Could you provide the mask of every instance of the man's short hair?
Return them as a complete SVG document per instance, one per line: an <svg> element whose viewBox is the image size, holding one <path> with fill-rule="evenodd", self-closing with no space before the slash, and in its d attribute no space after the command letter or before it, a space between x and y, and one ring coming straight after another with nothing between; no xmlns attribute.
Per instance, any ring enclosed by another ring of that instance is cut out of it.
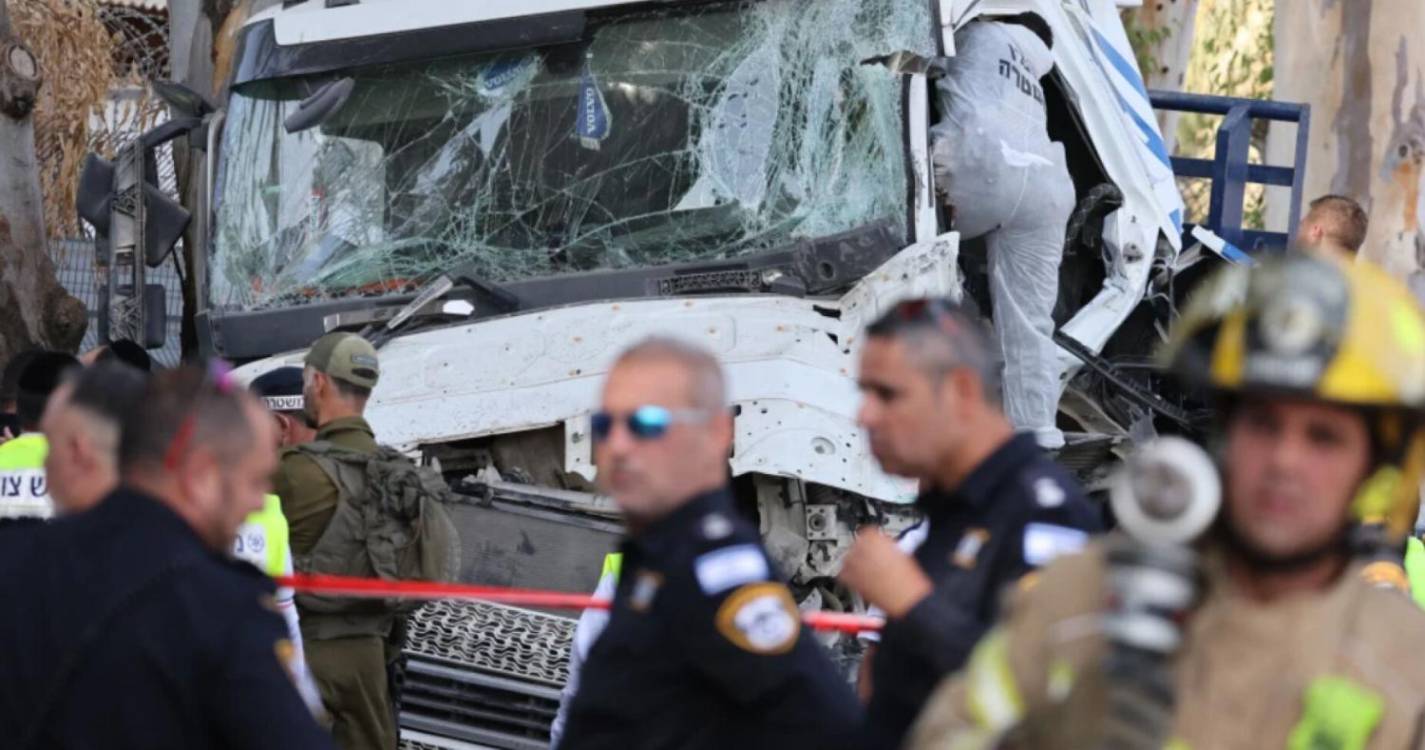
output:
<svg viewBox="0 0 1425 750"><path fill-rule="evenodd" d="M726 381L721 365L713 355L700 347L670 337L654 336L638 342L620 354L614 366L642 362L671 362L684 368L689 376L689 402L695 408L713 411L724 410L727 406L727 394Z"/></svg>
<svg viewBox="0 0 1425 750"><path fill-rule="evenodd" d="M145 373L152 372L152 358L144 348L132 340L120 339L109 343L98 356L96 362L117 361L128 365Z"/></svg>
<svg viewBox="0 0 1425 750"><path fill-rule="evenodd" d="M1312 222L1320 224L1323 228L1325 236L1344 249L1356 255L1364 244L1368 230L1368 215L1358 202L1346 196L1326 194L1311 201L1308 212L1302 223Z"/></svg>
<svg viewBox="0 0 1425 750"><path fill-rule="evenodd" d="M97 362L94 366L72 372L66 381L73 386L68 401L69 406L85 412L90 418L100 420L111 425L117 431L142 402L148 375L129 365L116 360Z"/></svg>
<svg viewBox="0 0 1425 750"><path fill-rule="evenodd" d="M31 358L17 381L17 414L23 430L37 430L50 396L59 385L68 370L79 366L78 360L73 356L64 352L40 351Z"/></svg>
<svg viewBox="0 0 1425 750"><path fill-rule="evenodd" d="M142 408L130 411L123 420L119 452L120 471L153 470L197 446L208 448L223 462L236 462L251 448L255 437L245 403L250 397L239 387L231 383L227 376L196 365L186 365L153 375L148 380L141 396Z"/></svg>
<svg viewBox="0 0 1425 750"><path fill-rule="evenodd" d="M13 356L4 368L3 373L0 377L0 403L17 400L19 378L30 361L42 351L35 349L21 352Z"/></svg>
<svg viewBox="0 0 1425 750"><path fill-rule="evenodd" d="M1035 34L1044 43L1046 47L1052 50L1054 43L1053 33L1047 22L1039 14L1031 12L1025 12L1016 15L995 19L1003 23L1022 26Z"/></svg>
<svg viewBox="0 0 1425 750"><path fill-rule="evenodd" d="M912 365L933 381L938 381L955 369L970 369L980 378L986 399L997 404L1000 400L1002 365L986 324L980 316L965 305L942 298L904 300L867 326L866 337L889 339L903 342Z"/></svg>
<svg viewBox="0 0 1425 750"><path fill-rule="evenodd" d="M338 393L349 399L357 401L363 404L369 399L372 393L372 389L350 382L339 377L329 376Z"/></svg>

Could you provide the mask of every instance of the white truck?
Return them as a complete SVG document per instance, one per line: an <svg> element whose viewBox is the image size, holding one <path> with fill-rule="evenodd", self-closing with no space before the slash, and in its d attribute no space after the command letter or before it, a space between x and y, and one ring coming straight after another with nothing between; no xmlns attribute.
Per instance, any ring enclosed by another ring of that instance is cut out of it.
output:
<svg viewBox="0 0 1425 750"><path fill-rule="evenodd" d="M1071 439L1059 458L1090 479L1128 441L1192 418L1141 365L1167 325L1185 268L1183 203L1119 14L1114 0L290 0L251 17L241 29L228 96L217 106L170 84L159 87L176 112L172 122L86 174L87 214L99 229L108 295L103 334L154 341L163 329L142 269L160 262L191 215L201 350L244 363L244 376L301 361L304 347L328 329L366 330L382 340L383 376L367 412L379 439L436 463L470 504L453 509L465 540L463 578L481 582L589 591L620 528L611 503L594 492L588 421L609 363L622 347L653 333L685 337L715 352L727 369L736 416L732 482L805 607L855 610L858 605L833 579L858 524L904 524L916 486L880 472L855 424L857 354L862 328L895 301L914 295L971 296L988 311L983 243L962 241L939 202L929 161L933 59L954 55L954 30L980 18L1035 12L1053 29L1055 67L1044 88L1051 138L1064 144L1078 202L1065 246L1057 320L1063 378L1061 422ZM414 625L412 652L426 664L410 676L403 723L431 734L503 747L539 746L561 667L541 642L568 636L562 621L484 608L485 628L514 633L498 656L468 628L470 612L438 608ZM152 147L183 132L200 169L194 196L181 206L151 186ZM1245 178L1299 186L1299 174L1245 175L1245 153L1214 212L1227 216ZM477 680L460 663L496 666Z"/></svg>

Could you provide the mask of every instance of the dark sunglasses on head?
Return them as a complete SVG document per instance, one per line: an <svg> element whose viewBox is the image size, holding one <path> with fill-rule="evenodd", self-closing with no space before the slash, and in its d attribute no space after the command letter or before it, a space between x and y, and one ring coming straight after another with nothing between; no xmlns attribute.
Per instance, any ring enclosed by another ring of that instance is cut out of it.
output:
<svg viewBox="0 0 1425 750"><path fill-rule="evenodd" d="M957 327L954 319L955 309L952 304L941 298L922 298L905 300L895 305L892 312L893 316L902 323L918 323L931 322L942 329L951 330Z"/></svg>
<svg viewBox="0 0 1425 750"><path fill-rule="evenodd" d="M705 421L709 417L708 412L700 410L673 410L659 406L648 405L640 407L625 415L617 416L603 410L591 415L591 430L594 441L599 442L606 440L612 432L616 421L622 421L634 438L641 441L660 439L673 424Z"/></svg>

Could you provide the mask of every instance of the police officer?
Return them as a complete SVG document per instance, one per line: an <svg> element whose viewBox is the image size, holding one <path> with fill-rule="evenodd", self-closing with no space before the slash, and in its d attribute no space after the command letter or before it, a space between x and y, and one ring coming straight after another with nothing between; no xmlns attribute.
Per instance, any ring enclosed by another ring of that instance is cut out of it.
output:
<svg viewBox="0 0 1425 750"><path fill-rule="evenodd" d="M234 540L233 556L251 564L273 578L292 575L293 569L288 523L282 511L280 498L274 494L267 494L261 509L245 519ZM302 369L294 367L283 367L268 372L253 380L248 387L272 415L278 450L289 448L313 440L316 432L305 424ZM276 606L286 622L289 636L294 648L290 666L303 699L315 714L325 714L320 695L307 667L294 593L290 587L279 587L276 596Z"/></svg>
<svg viewBox="0 0 1425 750"><path fill-rule="evenodd" d="M1154 632L1104 627L1110 602L1131 606L1131 597L1115 593L1134 579L1122 573L1124 559L1099 545L1062 559L1042 572L1039 585L1017 598L1005 620L976 648L966 671L940 686L917 725L912 748L988 748L1013 735L1015 748L1103 747L1104 734L1130 732L1169 748L1419 748L1425 719L1425 663L1419 659L1425 620L1406 595L1373 586L1351 544L1356 528L1379 517L1400 541L1413 524L1425 441L1421 418L1425 400L1425 320L1403 286L1369 263L1296 255L1261 264L1223 317L1190 309L1168 344L1175 373L1215 392L1223 503L1199 550L1202 592L1174 621L1183 623L1176 637L1154 639L1170 646L1171 669L1159 691L1138 691L1132 703L1106 700L1142 673L1106 670L1107 655L1126 652L1113 645ZM1369 508L1381 495L1394 499L1387 508ZM1154 595L1173 588L1158 574ZM1217 302L1211 294L1197 301L1210 308Z"/></svg>
<svg viewBox="0 0 1425 750"><path fill-rule="evenodd" d="M71 373L52 395L41 421L41 428L48 445L44 469L56 516L76 513L91 509L119 485L118 453L121 425L128 413L140 405L146 382L144 374L128 365L117 362L103 362Z"/></svg>
<svg viewBox="0 0 1425 750"><path fill-rule="evenodd" d="M859 418L869 435L871 450L888 473L920 479L921 493L915 504L925 515L924 539L910 556L877 529L863 530L845 560L840 579L889 618L879 646L869 660L871 675L864 746L895 749L939 680L959 668L995 617L1001 591L1060 553L1079 549L1100 526L1099 517L1070 477L1040 451L1032 433L1017 434L996 401L999 366L981 322L964 308L940 299L904 301L867 328L858 380L864 396Z"/></svg>
<svg viewBox="0 0 1425 750"><path fill-rule="evenodd" d="M560 748L776 748L841 746L854 728L860 711L847 685L801 622L797 607L760 543L756 528L738 516L727 488L727 460L732 444L732 419L728 411L723 376L715 359L699 349L671 340L650 339L625 352L613 366L604 389L602 408L591 421L598 481L622 509L629 534L621 547L622 563L609 623L588 654Z"/></svg>
<svg viewBox="0 0 1425 750"><path fill-rule="evenodd" d="M301 701L284 666L292 651L281 619L272 608L273 584L250 566L227 556L240 521L259 506L276 463L268 419L254 399L233 388L220 373L186 367L156 375L145 390L143 412L125 418L120 453L122 486L88 512L67 516L41 526L0 528L0 643L0 720L7 748L187 749L192 748L329 748L331 743Z"/></svg>
<svg viewBox="0 0 1425 750"><path fill-rule="evenodd" d="M51 393L58 387L66 370L78 364L73 356L58 352L39 352L32 357L18 378L17 415L22 434L0 445L0 518L51 517L53 509L47 486L44 466L48 450L48 444L43 433L39 432L39 425Z"/></svg>
<svg viewBox="0 0 1425 750"><path fill-rule="evenodd" d="M303 608L300 597L298 603L307 663L332 721L333 738L345 750L390 750L398 741L388 665L398 653L400 637L396 615L380 610L364 614L321 612ZM355 452L374 454L378 448L373 432L363 415L367 401L379 377L379 362L374 347L358 335L332 332L315 342L304 360L303 414L318 427L314 443L327 443ZM289 526L291 551L295 557L312 553L337 510L339 491L333 480L310 455L289 449L283 455L274 488Z"/></svg>
<svg viewBox="0 0 1425 750"><path fill-rule="evenodd" d="M284 449L311 442L316 438L316 429L310 422L305 409L303 373L302 368L288 366L276 368L254 379L248 388L264 403L277 425L278 448Z"/></svg>

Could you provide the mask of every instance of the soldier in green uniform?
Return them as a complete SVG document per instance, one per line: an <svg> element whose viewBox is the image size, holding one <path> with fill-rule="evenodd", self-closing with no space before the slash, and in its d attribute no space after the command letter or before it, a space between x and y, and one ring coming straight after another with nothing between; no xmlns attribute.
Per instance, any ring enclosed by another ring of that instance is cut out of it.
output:
<svg viewBox="0 0 1425 750"><path fill-rule="evenodd" d="M343 750L392 749L398 742L387 669L398 617L372 604L365 609L321 606L324 601L299 595L297 600L308 665L333 722L333 737ZM316 341L304 361L304 409L309 422L318 428L313 446L327 446L374 455L378 450L373 431L362 415L369 397L380 376L376 349L360 336L347 333L331 333ZM338 570L303 571L303 557L311 554L326 533L337 508L340 491L331 470L306 450L290 449L284 452L274 486L290 528L290 544L299 572L346 573Z"/></svg>

